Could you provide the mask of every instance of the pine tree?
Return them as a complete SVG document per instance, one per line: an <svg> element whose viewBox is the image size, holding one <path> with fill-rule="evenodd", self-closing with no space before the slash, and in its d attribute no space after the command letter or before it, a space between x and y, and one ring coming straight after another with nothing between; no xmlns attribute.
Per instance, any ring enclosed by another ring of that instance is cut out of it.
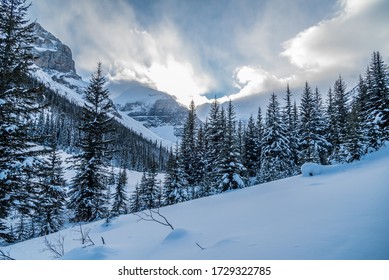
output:
<svg viewBox="0 0 389 280"><path fill-rule="evenodd" d="M157 208L161 206L161 191L157 183L156 175L157 176L156 166L155 162L152 162L150 170L144 171L139 187L140 191L140 200L141 210Z"/></svg>
<svg viewBox="0 0 389 280"><path fill-rule="evenodd" d="M36 153L31 150L31 130L33 126L32 113L36 113L39 109L37 98L40 92L40 88L34 86L31 82L30 75L32 60L33 24L25 20L29 6L25 0L1 0L0 9L0 121L0 241L4 239L11 240L3 220L7 218L12 205L17 209L19 204L12 204L20 197L28 195L28 190L24 187L29 186L27 180L35 180L31 162L37 168L39 164Z"/></svg>
<svg viewBox="0 0 389 280"><path fill-rule="evenodd" d="M335 81L333 88L333 113L334 115L329 118L333 118L333 129L332 143L331 143L333 147L332 151L332 155L330 155L330 160L337 162L345 162L347 157L347 151L345 147L345 143L347 142L348 133L348 129L349 109L349 95L346 91L346 85L341 76L339 76L338 80Z"/></svg>
<svg viewBox="0 0 389 280"><path fill-rule="evenodd" d="M195 182L195 187L196 187L194 195L193 199L194 198L196 198L204 196L203 190L204 186L204 182L206 175L206 150L207 152L205 135L203 126L200 123L200 125L197 132L196 143L196 153L195 170L193 170Z"/></svg>
<svg viewBox="0 0 389 280"><path fill-rule="evenodd" d="M131 195L130 200L130 213L134 213L139 212L145 210L144 206L142 202L142 198L143 194L142 195L142 190L139 184L136 184L135 190L134 191ZM144 175L145 177L145 172Z"/></svg>
<svg viewBox="0 0 389 280"><path fill-rule="evenodd" d="M178 158L178 153L175 154L171 152L167 163L166 172L164 183L163 193L162 198L163 196L163 205L170 205L182 202L188 200L187 187L188 184L185 180L185 176L183 176L183 172L180 167Z"/></svg>
<svg viewBox="0 0 389 280"><path fill-rule="evenodd" d="M256 141L255 148L256 152L255 153L257 157L256 172L256 173L257 178L261 168L261 164L262 158L261 160L263 143L264 129L264 125L262 117L262 112L261 107L258 107L256 125L255 130L256 128Z"/></svg>
<svg viewBox="0 0 389 280"><path fill-rule="evenodd" d="M288 83L287 85L285 101L285 105L283 109L283 123L285 124L287 132L287 136L289 143L289 147L293 158L294 164L296 168L293 171L294 176L299 173L298 164L299 153L298 148L299 141L298 136L298 128L294 113L294 107L292 103L292 94Z"/></svg>
<svg viewBox="0 0 389 280"><path fill-rule="evenodd" d="M59 153L57 149L56 138L52 136L52 141L49 155L47 165L43 171L42 176L43 177L39 195L39 207L37 211L37 222L39 229L39 235L43 236L60 230L63 226L65 217L64 216L65 211L66 197L64 173L62 166L62 161Z"/></svg>
<svg viewBox="0 0 389 280"><path fill-rule="evenodd" d="M247 175L248 177L252 177L256 176L257 172L258 153L257 146L257 131L253 116L251 115L248 121L246 129L244 134L243 141L243 163L245 167L247 170Z"/></svg>
<svg viewBox="0 0 389 280"><path fill-rule="evenodd" d="M127 196L126 190L127 178L127 172L125 168L122 168L122 169L119 174L116 186L115 191L112 197L113 199L113 203L112 207L111 212L113 216L116 216L129 213L129 200Z"/></svg>
<svg viewBox="0 0 389 280"><path fill-rule="evenodd" d="M195 173L197 169L197 164L199 160L197 157L196 144L196 118L195 105L193 101L191 101L188 113L188 116L184 125L184 130L182 139L180 147L180 167L183 172L182 174L187 182L189 187L193 189L196 182L196 177L198 177Z"/></svg>
<svg viewBox="0 0 389 280"><path fill-rule="evenodd" d="M220 164L220 157L222 148L222 144L224 139L224 110L219 108L220 107L216 99L212 102L211 106L205 134L207 145L205 160L206 168L206 178L204 179L205 185L205 195L217 194L220 190L217 189L221 176L219 168Z"/></svg>
<svg viewBox="0 0 389 280"><path fill-rule="evenodd" d="M368 95L367 104L367 120L364 120L368 126L369 147L376 150L382 146L384 141L389 139L389 74L387 65L384 62L379 52L373 52L372 58L366 75L367 97Z"/></svg>
<svg viewBox="0 0 389 280"><path fill-rule="evenodd" d="M90 83L85 93L85 100L86 100L83 118L83 124L80 128L83 134L83 138L80 144L81 153L73 157L73 168L77 171L75 176L72 180L69 195L70 199L68 207L74 211L74 216L71 220L75 222L90 221L106 217L107 211L105 203L106 187L104 183L107 181L108 167L108 162L110 155L108 144L112 141L107 137L110 130L110 122L112 118L108 114L112 108L112 103L109 98L109 91L104 89L105 79L102 74L102 70L101 63L99 63L96 71L92 76Z"/></svg>
<svg viewBox="0 0 389 280"><path fill-rule="evenodd" d="M266 120L266 124L264 132L261 159L261 168L259 172L258 179L259 183L267 182L288 177L293 174L294 166L292 155L289 148L289 143L286 134L287 133L286 128L282 121L280 109L280 105L275 94L273 92L267 109Z"/></svg>
<svg viewBox="0 0 389 280"><path fill-rule="evenodd" d="M225 134L221 153L220 168L221 180L218 187L222 192L234 189L243 188L246 186L243 176L243 174L246 170L240 161L241 156L238 151L238 147L236 144L237 142L236 131L235 110L230 99L227 110Z"/></svg>
<svg viewBox="0 0 389 280"><path fill-rule="evenodd" d="M368 139L369 131L369 115L367 87L365 80L360 75L359 82L357 88L357 95L354 100L352 107L352 115L356 125L355 129L355 133L358 134L358 141L360 144L360 151L361 155L366 153L368 149L369 145L369 137Z"/></svg>

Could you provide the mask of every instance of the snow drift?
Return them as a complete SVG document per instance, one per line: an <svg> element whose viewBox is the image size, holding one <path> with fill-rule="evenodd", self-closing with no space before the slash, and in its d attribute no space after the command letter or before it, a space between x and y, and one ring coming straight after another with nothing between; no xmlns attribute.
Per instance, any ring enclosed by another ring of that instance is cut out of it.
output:
<svg viewBox="0 0 389 280"><path fill-rule="evenodd" d="M368 155L360 162L325 168L308 166L308 172L320 172L321 176L298 176L174 205L160 209L161 214L165 216L173 226L175 230L157 223L141 220L135 215L126 215L116 218L107 226L103 220L81 226L90 230L90 236L96 245L84 247L80 242L78 226L70 227L60 232L65 238L64 245L65 253L62 259L287 259L337 259L389 259L389 186L389 148L377 152ZM54 255L45 249L44 238L37 238L0 249L16 259L51 259ZM47 236L48 240L55 243L58 233ZM102 236L106 242L104 246L101 241Z"/></svg>

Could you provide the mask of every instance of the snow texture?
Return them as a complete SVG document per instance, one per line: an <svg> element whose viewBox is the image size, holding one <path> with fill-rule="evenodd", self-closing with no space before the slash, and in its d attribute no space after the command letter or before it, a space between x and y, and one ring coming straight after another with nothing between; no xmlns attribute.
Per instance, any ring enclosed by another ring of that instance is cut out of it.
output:
<svg viewBox="0 0 389 280"><path fill-rule="evenodd" d="M385 148L378 152L367 155L359 162L331 167L307 164L307 170L321 173L320 176L297 176L174 205L159 209L160 213L165 216L174 227L173 232L169 227L153 222L139 220L138 216L132 214L116 217L107 226L104 220L82 225L85 230L90 230L90 236L96 245L83 248L79 240L80 234L76 227L70 226L59 233L65 237L65 254L62 259L236 259L328 260L389 259L389 191L388 184L389 148ZM50 259L54 257L50 252L44 249L44 238L37 238L1 248L15 259ZM48 241L55 242L58 232L47 236ZM129 175L129 182L139 180L132 171ZM106 241L102 244L101 237Z"/></svg>

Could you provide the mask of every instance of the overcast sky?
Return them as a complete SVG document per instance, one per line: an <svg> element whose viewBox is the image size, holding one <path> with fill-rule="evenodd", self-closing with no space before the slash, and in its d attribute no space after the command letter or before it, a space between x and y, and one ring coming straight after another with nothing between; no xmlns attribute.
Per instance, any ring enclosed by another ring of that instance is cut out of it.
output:
<svg viewBox="0 0 389 280"><path fill-rule="evenodd" d="M348 84L352 85L368 65L372 51L378 50L383 55L385 62L389 62L389 1L382 0L203 0L32 0L30 11L31 20L36 20L72 49L78 73L87 79L96 68L97 62L101 60L111 83L127 80L135 80L176 96L183 104L188 104L192 98L199 104L209 98L225 96L232 99L249 95L284 91L288 82L292 88L303 88L305 81L324 90L328 89L341 73Z"/></svg>

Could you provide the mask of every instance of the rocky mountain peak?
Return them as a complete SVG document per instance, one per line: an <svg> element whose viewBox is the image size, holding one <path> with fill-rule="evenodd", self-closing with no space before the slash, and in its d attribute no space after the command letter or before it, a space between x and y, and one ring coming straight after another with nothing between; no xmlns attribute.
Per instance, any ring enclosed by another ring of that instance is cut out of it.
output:
<svg viewBox="0 0 389 280"><path fill-rule="evenodd" d="M39 23L35 23L34 28L35 38L34 42L34 46L35 64L43 69L54 70L60 72L69 74L78 78L75 67L75 63L72 57L72 53L70 48L64 44L57 38L49 32L42 27Z"/></svg>

